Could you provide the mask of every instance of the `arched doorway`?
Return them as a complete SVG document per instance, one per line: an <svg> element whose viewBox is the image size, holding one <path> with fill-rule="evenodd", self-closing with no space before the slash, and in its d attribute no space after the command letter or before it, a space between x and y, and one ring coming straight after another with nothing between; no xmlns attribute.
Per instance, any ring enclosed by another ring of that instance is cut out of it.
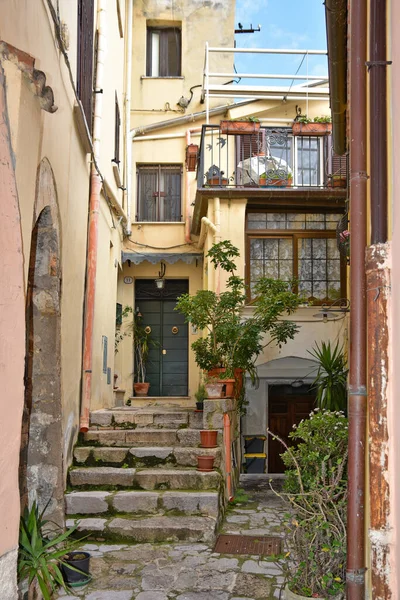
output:
<svg viewBox="0 0 400 600"><path fill-rule="evenodd" d="M25 404L22 428L20 479L21 502L23 506L36 500L41 508L47 507L47 516L62 525L64 519L62 457L61 390L60 315L60 281L59 223L56 190L52 169L46 158L39 165L37 180L34 217L35 223L32 234L28 280L26 314Z"/></svg>

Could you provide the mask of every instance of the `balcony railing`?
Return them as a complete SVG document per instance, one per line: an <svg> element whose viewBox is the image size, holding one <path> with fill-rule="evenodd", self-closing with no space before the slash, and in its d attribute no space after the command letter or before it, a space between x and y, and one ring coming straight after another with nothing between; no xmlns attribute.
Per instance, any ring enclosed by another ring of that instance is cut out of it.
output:
<svg viewBox="0 0 400 600"><path fill-rule="evenodd" d="M347 187L347 158L334 155L331 135L293 135L291 128L261 127L257 133L249 134L238 134L222 133L220 125L203 125L201 139L197 174L198 190L210 187L229 188L312 188Z"/></svg>

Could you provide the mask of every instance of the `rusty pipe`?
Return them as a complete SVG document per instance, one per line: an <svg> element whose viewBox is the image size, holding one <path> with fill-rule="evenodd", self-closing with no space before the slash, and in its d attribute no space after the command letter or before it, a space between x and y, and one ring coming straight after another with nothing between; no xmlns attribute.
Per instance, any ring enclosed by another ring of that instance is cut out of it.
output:
<svg viewBox="0 0 400 600"><path fill-rule="evenodd" d="M367 169L366 138L367 112L366 96L367 88L365 61L366 57L367 6L364 0L353 0L350 4L350 169L350 200L351 222L350 251L351 261L350 291L351 296L350 325L349 418L348 504L347 519L347 565L346 580L348 600L363 600L365 596L365 480L366 421L367 405L366 376L366 284L365 266L366 232Z"/></svg>
<svg viewBox="0 0 400 600"><path fill-rule="evenodd" d="M231 427L230 418L228 413L224 413L223 421L224 427L224 435L225 457L225 472L226 478L228 499L230 502L233 498L232 491L232 468L231 445Z"/></svg>
<svg viewBox="0 0 400 600"><path fill-rule="evenodd" d="M387 242L388 237L388 214L387 197L388 193L387 122L387 83L386 71L387 67L386 36L386 0L371 0L370 5L370 61L368 65L370 76L370 128L371 150L370 154L371 198L371 244Z"/></svg>
<svg viewBox="0 0 400 600"><path fill-rule="evenodd" d="M92 374L93 338L95 296L97 261L98 231L98 225L100 201L100 194L102 185L100 177L93 165L91 175L91 186L89 211L87 263L86 290L85 297L84 345L83 346L83 371L82 394L81 412L80 421L80 432L88 432L89 424Z"/></svg>

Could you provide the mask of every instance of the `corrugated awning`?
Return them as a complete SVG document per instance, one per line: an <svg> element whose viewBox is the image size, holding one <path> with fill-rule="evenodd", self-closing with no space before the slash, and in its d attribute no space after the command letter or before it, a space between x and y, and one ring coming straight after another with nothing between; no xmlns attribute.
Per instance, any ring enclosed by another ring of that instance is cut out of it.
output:
<svg viewBox="0 0 400 600"><path fill-rule="evenodd" d="M141 263L147 261L154 265L163 261L169 264L174 264L180 260L188 264L192 264L203 259L203 253L144 253L133 251L122 251L122 263L129 261L136 265Z"/></svg>

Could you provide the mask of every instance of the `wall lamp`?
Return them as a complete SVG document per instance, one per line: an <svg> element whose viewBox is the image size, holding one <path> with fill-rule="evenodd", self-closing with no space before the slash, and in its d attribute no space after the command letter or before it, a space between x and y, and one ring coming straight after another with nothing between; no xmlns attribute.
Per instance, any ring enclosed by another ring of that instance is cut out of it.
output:
<svg viewBox="0 0 400 600"><path fill-rule="evenodd" d="M162 260L160 263L161 269L159 272L158 276L159 277L155 279L155 284L158 290L164 289L165 285L165 278L164 280L166 269L166 265Z"/></svg>
<svg viewBox="0 0 400 600"><path fill-rule="evenodd" d="M350 311L350 302L347 298L343 298L335 301L330 304L322 304L320 310L312 316L320 319L325 323L331 320L335 320L338 313L344 314Z"/></svg>

